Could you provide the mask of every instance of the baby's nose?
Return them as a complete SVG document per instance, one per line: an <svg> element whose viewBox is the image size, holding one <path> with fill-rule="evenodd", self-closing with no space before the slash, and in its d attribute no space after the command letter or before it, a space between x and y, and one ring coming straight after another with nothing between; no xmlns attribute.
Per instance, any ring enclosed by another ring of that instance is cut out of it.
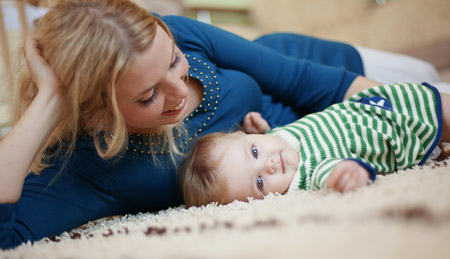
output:
<svg viewBox="0 0 450 259"><path fill-rule="evenodd" d="M275 173L275 167L274 162L272 158L268 158L266 161L265 165L265 169L267 173L271 174Z"/></svg>

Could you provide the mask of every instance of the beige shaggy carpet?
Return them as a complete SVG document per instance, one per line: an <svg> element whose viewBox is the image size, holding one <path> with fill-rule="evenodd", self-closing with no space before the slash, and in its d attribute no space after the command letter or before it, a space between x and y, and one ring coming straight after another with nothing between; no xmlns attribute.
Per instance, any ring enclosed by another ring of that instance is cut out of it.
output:
<svg viewBox="0 0 450 259"><path fill-rule="evenodd" d="M0 252L0 258L450 258L450 159L439 162L431 162L421 167L417 167L386 176L379 176L376 182L355 192L344 194L328 191L313 192L305 191L283 196L272 195L263 200L253 200L248 203L238 202L223 206L213 204L200 208L185 209L181 207L169 209L158 213L146 213L100 220L86 225L71 232L37 242L25 244L13 250Z"/></svg>

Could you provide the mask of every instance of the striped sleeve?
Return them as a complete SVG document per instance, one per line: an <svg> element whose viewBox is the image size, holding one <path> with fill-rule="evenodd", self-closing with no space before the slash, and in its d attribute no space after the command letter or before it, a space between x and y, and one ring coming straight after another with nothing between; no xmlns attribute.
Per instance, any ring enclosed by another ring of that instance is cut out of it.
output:
<svg viewBox="0 0 450 259"><path fill-rule="evenodd" d="M376 173L389 173L415 165L423 163L438 143L442 133L442 119L440 97L439 92L431 86L427 85L405 84L396 84L380 86L366 90L353 96L347 101L333 105L321 112L308 115L290 124L273 130L270 134L275 134L288 141L299 153L300 162L294 184L299 189L318 189L323 188L332 168L343 159L352 159L356 161L361 161L373 181Z"/></svg>

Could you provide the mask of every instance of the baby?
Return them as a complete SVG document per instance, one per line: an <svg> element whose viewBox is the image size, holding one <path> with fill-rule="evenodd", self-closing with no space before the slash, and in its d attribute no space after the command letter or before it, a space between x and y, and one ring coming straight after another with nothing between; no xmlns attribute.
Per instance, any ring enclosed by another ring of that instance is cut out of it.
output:
<svg viewBox="0 0 450 259"><path fill-rule="evenodd" d="M248 134L241 132L209 134L199 138L191 149L180 171L180 178L187 207L204 205L214 201L224 205L235 200L247 201L249 197L261 199L269 193L285 193L301 189L311 189L316 190L324 188L345 192L367 185L370 181L374 181L377 173L389 173L423 163L428 159L440 141L450 142L450 95L438 92L432 85L396 84L372 88L355 95L343 102L331 106L323 111L306 116L290 124L272 129L266 134ZM244 130L252 132L259 132L269 128L267 122L257 114L251 112L244 120Z"/></svg>

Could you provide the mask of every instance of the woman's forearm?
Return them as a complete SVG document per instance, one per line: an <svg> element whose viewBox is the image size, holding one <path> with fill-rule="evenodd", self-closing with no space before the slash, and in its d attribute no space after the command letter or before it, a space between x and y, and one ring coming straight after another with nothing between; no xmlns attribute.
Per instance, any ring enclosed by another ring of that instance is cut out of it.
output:
<svg viewBox="0 0 450 259"><path fill-rule="evenodd" d="M25 177L29 172L29 168L35 157L45 142L58 121L60 117L60 96L56 94L48 94L42 93L37 95L31 104L23 115L6 136L0 142L0 203L15 203L20 197Z"/></svg>
<svg viewBox="0 0 450 259"><path fill-rule="evenodd" d="M362 76L357 76L350 86L344 96L344 100L348 99L350 97L354 94L358 93L366 89L381 85L383 85L382 84Z"/></svg>

